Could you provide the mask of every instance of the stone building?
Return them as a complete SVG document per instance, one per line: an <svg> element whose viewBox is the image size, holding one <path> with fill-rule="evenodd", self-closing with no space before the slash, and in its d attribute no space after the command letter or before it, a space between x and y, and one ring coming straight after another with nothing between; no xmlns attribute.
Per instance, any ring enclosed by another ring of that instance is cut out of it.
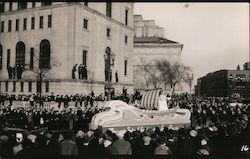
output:
<svg viewBox="0 0 250 159"><path fill-rule="evenodd" d="M147 87L145 80L145 79L141 73L141 67L146 64L147 64L151 65L153 60L156 59L165 59L169 61L170 62L181 62L181 54L183 46L183 44L170 40L166 39L164 33L165 35L165 29L156 25L154 20L143 20L142 16L140 15L134 15L134 26L135 30L134 37L134 45L133 60L134 82L134 87L138 90L153 89L153 86L149 84Z"/></svg>
<svg viewBox="0 0 250 159"><path fill-rule="evenodd" d="M165 37L165 30L164 28L157 25L156 25L154 20L143 20L143 19L142 15L134 15L134 23L135 29L134 36L137 37L155 37L153 36L160 37Z"/></svg>
<svg viewBox="0 0 250 159"><path fill-rule="evenodd" d="M250 98L250 70L220 70L207 74L206 76L202 77L197 80L196 91L196 95L200 96L209 97L229 97L234 95L235 94L239 94L241 97L246 98Z"/></svg>
<svg viewBox="0 0 250 159"><path fill-rule="evenodd" d="M2 93L24 94L31 93L36 93L39 88L37 81L37 73L35 73L35 67L39 70L46 70L41 87L43 93L68 94L73 94L77 93L88 94L93 90L96 95L103 93L108 82L105 79L105 71L110 63L111 59L106 57L114 57L112 69L112 79L111 83L116 93L122 92L122 88L126 87L128 92L132 92L133 88L132 54L133 46L133 3L112 3L70 2L23 2L7 2L0 4L0 19L1 23L0 28L0 89ZM88 75L88 79L79 79L77 69L75 73L76 79L72 79L72 70L75 64L82 64L86 65ZM9 79L8 68L17 66L22 67L23 71L21 79ZM117 72L119 81L115 81L115 72Z"/></svg>

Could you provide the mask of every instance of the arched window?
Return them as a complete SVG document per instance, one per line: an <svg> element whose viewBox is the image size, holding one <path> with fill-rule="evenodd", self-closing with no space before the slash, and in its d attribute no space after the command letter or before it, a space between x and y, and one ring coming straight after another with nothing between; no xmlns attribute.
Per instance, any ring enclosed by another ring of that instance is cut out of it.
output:
<svg viewBox="0 0 250 159"><path fill-rule="evenodd" d="M3 58L3 54L2 45L0 43L0 70L2 70L2 66Z"/></svg>
<svg viewBox="0 0 250 159"><path fill-rule="evenodd" d="M47 40L45 39L41 41L40 46L39 62L39 67L42 68L50 68L50 42Z"/></svg>
<svg viewBox="0 0 250 159"><path fill-rule="evenodd" d="M23 66L24 68L25 64L25 44L21 41L19 41L16 45L16 66L19 65Z"/></svg>

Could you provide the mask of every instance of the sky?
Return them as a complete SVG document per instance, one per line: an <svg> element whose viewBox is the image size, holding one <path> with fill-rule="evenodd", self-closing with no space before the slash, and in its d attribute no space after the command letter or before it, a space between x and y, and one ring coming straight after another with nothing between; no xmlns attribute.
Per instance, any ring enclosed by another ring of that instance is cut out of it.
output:
<svg viewBox="0 0 250 159"><path fill-rule="evenodd" d="M135 3L134 8L134 14L141 14L145 20L151 19L155 20L156 24L165 28L165 34L166 38L180 43L184 45L181 57L182 61L181 62L191 67L193 71L195 79L194 83L196 83L196 79L205 75L210 72L213 72L222 69L236 69L237 65L240 65L241 69L244 63L250 61L249 44L249 3Z"/></svg>

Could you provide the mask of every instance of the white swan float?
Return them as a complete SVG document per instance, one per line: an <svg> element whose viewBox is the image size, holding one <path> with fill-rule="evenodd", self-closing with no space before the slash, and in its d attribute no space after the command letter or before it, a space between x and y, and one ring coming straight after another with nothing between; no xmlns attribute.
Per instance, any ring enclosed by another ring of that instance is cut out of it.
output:
<svg viewBox="0 0 250 159"><path fill-rule="evenodd" d="M157 98L159 93L159 89L154 91L148 92L143 95L140 108L138 108L132 105L129 105L123 101L117 100L107 102L104 107L105 111L94 115L90 124L90 128L93 129L101 128L104 131L110 128L119 129L123 129L129 127L143 127L148 128L146 127L166 126L170 125L174 126L189 127L191 122L189 117L191 116L190 111L186 109L181 109L176 107L165 111L151 110L157 106Z"/></svg>

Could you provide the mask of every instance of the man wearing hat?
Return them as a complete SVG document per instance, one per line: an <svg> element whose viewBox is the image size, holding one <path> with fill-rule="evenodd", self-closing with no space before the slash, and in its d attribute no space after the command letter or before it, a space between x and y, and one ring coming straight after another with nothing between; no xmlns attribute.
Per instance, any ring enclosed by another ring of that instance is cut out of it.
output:
<svg viewBox="0 0 250 159"><path fill-rule="evenodd" d="M0 138L0 156L4 158L6 158L13 154L11 145L9 143L9 137L6 135L1 135Z"/></svg>
<svg viewBox="0 0 250 159"><path fill-rule="evenodd" d="M185 135L190 135L188 137L183 139L180 144L179 150L179 154L184 155L194 155L198 148L197 147L197 136L198 134L196 130L192 130L189 132L190 133Z"/></svg>
<svg viewBox="0 0 250 159"><path fill-rule="evenodd" d="M89 142L91 141L91 137L86 134L84 134L84 132L80 130L79 130L76 137L77 137L76 139L76 143L78 147L79 151L80 156L81 155L85 155L88 156L92 155L91 152L90 148L89 147Z"/></svg>
<svg viewBox="0 0 250 159"><path fill-rule="evenodd" d="M151 137L149 136L145 136L141 139L143 139L143 144L140 146L139 155L147 156L149 155L153 155L154 149L153 145L151 143Z"/></svg>
<svg viewBox="0 0 250 159"><path fill-rule="evenodd" d="M126 141L123 139L124 135L125 132L123 131L118 131L116 134L116 135L118 138L118 140L114 141L110 148L110 151L112 155L132 155L132 151L131 144L127 141Z"/></svg>
<svg viewBox="0 0 250 159"><path fill-rule="evenodd" d="M61 153L59 154L64 155L78 155L78 148L75 142L72 140L73 136L72 132L71 131L67 131L67 133L66 131L64 135L64 139L61 143L61 151L60 151Z"/></svg>
<svg viewBox="0 0 250 159"><path fill-rule="evenodd" d="M158 145L154 151L154 155L172 155L173 154L169 147L166 145L166 141L164 141L164 138L160 137L159 137L158 141Z"/></svg>
<svg viewBox="0 0 250 159"><path fill-rule="evenodd" d="M111 146L113 142L113 141L112 137L111 137L106 134L105 134L103 143L104 147L104 154L107 155L111 155Z"/></svg>

